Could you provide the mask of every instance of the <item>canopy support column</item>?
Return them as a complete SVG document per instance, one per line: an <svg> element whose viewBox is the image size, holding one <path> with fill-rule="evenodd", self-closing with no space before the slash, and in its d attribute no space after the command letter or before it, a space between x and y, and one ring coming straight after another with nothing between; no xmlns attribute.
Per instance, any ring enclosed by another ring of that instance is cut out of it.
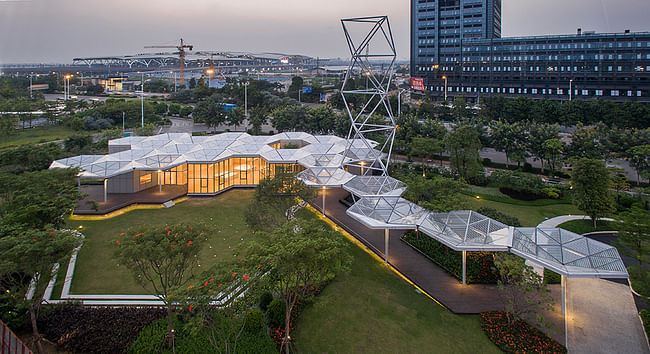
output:
<svg viewBox="0 0 650 354"><path fill-rule="evenodd" d="M322 188L322 215L324 218L325 214L325 210L326 194L326 188L324 185Z"/></svg>
<svg viewBox="0 0 650 354"><path fill-rule="evenodd" d="M163 181L162 180L161 172L159 169L158 174L158 180L159 188L159 192L162 193L162 185Z"/></svg>
<svg viewBox="0 0 650 354"><path fill-rule="evenodd" d="M107 180L109 179L104 179L104 203L108 202L107 201Z"/></svg>
<svg viewBox="0 0 650 354"><path fill-rule="evenodd" d="M466 285L466 251L462 251L462 284L465 285Z"/></svg>
<svg viewBox="0 0 650 354"><path fill-rule="evenodd" d="M562 314L566 316L566 276L563 275L562 278Z"/></svg>
<svg viewBox="0 0 650 354"><path fill-rule="evenodd" d="M384 263L387 264L388 264L389 249L389 237L390 231L389 229L385 229L385 258Z"/></svg>

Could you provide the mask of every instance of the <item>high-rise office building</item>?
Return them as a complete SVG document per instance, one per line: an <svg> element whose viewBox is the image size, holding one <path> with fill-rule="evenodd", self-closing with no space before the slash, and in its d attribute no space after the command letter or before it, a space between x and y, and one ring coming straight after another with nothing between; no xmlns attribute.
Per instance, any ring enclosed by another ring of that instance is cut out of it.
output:
<svg viewBox="0 0 650 354"><path fill-rule="evenodd" d="M501 0L411 0L411 76L417 78L422 78L428 93L435 98L452 97L462 95L471 100L476 100L485 95L524 96L563 100L577 98L597 98L634 101L650 101L650 32L636 33L598 34L579 30L573 35L555 35L501 38Z"/></svg>

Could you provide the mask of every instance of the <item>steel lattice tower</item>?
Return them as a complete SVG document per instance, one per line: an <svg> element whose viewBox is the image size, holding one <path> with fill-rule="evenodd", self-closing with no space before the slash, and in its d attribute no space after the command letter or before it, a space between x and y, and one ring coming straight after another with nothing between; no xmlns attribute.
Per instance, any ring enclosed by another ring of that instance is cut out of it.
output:
<svg viewBox="0 0 650 354"><path fill-rule="evenodd" d="M390 25L387 16L341 19L344 32L351 55L351 60L341 90L342 97L349 117L351 121L351 125L348 135L348 145L344 155L348 158L344 162L342 167L352 166L361 167L362 175L377 175L388 176L388 167L396 131L396 126L388 95L393 77L393 71L397 55ZM351 108L349 101L350 95L364 95L363 106ZM366 78L366 88L349 88L350 81L356 77ZM365 136L370 134L384 134L386 138L385 142L380 146ZM391 63L380 68L372 66L371 59ZM380 118L376 115L382 106L386 115Z"/></svg>

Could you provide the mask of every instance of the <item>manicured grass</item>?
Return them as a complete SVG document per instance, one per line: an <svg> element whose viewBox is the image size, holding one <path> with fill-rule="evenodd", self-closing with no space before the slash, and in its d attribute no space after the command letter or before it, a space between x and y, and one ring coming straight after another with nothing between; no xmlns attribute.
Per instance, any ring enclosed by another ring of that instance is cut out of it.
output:
<svg viewBox="0 0 650 354"><path fill-rule="evenodd" d="M443 352L492 353L501 352L489 340L480 327L478 316L462 316L453 314L425 296L392 272L380 262L373 258L355 245L351 245L350 251L354 258L350 273L335 278L302 314L298 320L294 334L298 351L310 353L336 353L340 352L359 353L420 353Z"/></svg>
<svg viewBox="0 0 650 354"><path fill-rule="evenodd" d="M65 139L73 135L80 134L84 134L84 132L79 132L64 126L54 126L52 127L40 127L24 129L25 130L19 129L13 134L8 136L3 136L0 140L0 149L8 148L9 147L30 144L35 144Z"/></svg>
<svg viewBox="0 0 650 354"><path fill-rule="evenodd" d="M490 207L502 212L518 218L523 226L531 227L536 226L547 218L551 218L557 216L570 214L577 215L582 215L582 212L573 205L564 203L559 204L535 205L535 202L529 202L528 206L525 202L519 201L515 204L499 201L486 200L483 196L479 199L468 197L467 196L470 209L475 210L482 207Z"/></svg>
<svg viewBox="0 0 650 354"><path fill-rule="evenodd" d="M208 239L198 257L202 269L206 269L213 261L237 257L236 248L244 241L250 240L250 234L244 220L244 211L254 195L254 190L233 190L212 198L194 198L168 209L136 210L111 219L99 221L68 221L68 226L76 228L83 224L82 232L87 237L79 253L72 283L71 292L75 294L145 294L145 290L135 281L131 273L123 266L119 265L113 257L114 247L113 242L128 228L145 224L168 224L183 223L198 226L206 233Z"/></svg>
<svg viewBox="0 0 650 354"><path fill-rule="evenodd" d="M604 231L618 231L619 226L616 222L604 221L598 221L596 229L593 227L593 223L591 219L585 220L575 220L564 223L558 226L559 227L579 234L583 234L591 232Z"/></svg>

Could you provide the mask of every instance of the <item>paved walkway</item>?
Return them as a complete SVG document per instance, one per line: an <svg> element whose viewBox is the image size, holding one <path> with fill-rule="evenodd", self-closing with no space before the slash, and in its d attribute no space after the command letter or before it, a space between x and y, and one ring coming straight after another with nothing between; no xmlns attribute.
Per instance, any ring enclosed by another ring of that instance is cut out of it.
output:
<svg viewBox="0 0 650 354"><path fill-rule="evenodd" d="M565 215L561 216L558 216L544 221L536 227L543 228L554 228L566 222L577 220L590 220L590 216L578 215ZM598 220L607 221L615 221L614 219L608 218L603 218Z"/></svg>
<svg viewBox="0 0 650 354"><path fill-rule="evenodd" d="M567 278L567 308L568 312L567 327L568 341L567 346L570 353L624 353L628 354L637 353L650 353L642 324L639 318L632 294L628 285L600 279L589 279Z"/></svg>

